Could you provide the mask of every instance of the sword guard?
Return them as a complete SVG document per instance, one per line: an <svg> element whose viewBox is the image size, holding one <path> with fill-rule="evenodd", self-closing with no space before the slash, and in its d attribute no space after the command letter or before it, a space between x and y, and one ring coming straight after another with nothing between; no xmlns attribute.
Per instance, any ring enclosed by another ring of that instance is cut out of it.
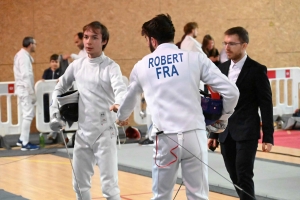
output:
<svg viewBox="0 0 300 200"><path fill-rule="evenodd" d="M165 133L163 131L160 131L156 132L156 135L159 135Z"/></svg>

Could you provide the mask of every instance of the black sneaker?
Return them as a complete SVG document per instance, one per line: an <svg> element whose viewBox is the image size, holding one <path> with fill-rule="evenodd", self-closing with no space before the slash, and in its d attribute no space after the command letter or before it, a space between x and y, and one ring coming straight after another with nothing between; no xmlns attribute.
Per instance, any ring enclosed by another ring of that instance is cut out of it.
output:
<svg viewBox="0 0 300 200"><path fill-rule="evenodd" d="M139 145L140 145L144 146L149 145L153 146L154 145L154 141L153 141L148 138L143 139L145 140L141 140L139 141Z"/></svg>

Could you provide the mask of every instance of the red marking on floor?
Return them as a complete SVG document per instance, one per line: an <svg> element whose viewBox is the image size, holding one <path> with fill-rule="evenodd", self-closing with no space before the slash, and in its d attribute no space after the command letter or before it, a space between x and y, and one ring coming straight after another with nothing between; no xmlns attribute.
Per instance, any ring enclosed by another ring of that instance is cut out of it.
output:
<svg viewBox="0 0 300 200"><path fill-rule="evenodd" d="M124 200L122 199L127 200L132 200L132 199L124 197L125 196L121 196L121 199Z"/></svg>
<svg viewBox="0 0 300 200"><path fill-rule="evenodd" d="M275 130L274 133L274 145L277 146L281 146L285 147L294 148L300 149L300 131L298 130ZM259 141L261 144L261 139Z"/></svg>

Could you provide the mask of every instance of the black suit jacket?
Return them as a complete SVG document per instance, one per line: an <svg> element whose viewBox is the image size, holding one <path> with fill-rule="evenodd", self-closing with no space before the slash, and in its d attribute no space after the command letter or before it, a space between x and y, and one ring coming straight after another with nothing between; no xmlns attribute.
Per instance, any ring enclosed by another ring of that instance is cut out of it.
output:
<svg viewBox="0 0 300 200"><path fill-rule="evenodd" d="M210 138L217 138L219 135L219 141L224 142L229 132L231 136L235 141L255 140L260 138L260 118L258 112L258 108L260 108L262 124L263 138L263 142L269 143L273 144L273 134L274 130L273 123L273 115L272 94L270 84L267 75L267 68L259 63L253 60L248 56L237 79L236 84L239 90L240 94L238 102L234 112L228 120L228 125L224 132L220 134L211 134ZM224 75L228 76L231 61L229 60L221 64L218 67Z"/></svg>

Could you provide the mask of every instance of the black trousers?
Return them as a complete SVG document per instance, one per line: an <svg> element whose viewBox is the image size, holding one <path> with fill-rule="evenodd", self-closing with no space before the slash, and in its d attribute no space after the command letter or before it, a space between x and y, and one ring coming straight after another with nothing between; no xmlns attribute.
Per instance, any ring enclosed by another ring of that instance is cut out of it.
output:
<svg viewBox="0 0 300 200"><path fill-rule="evenodd" d="M233 183L241 188L246 192L244 192L235 187L236 190L241 200L253 200L252 196L255 198L255 194L253 178L254 174L253 172L254 166L254 162L258 145L258 140L254 140L242 141L238 142L233 140L229 133L224 143L221 143L221 151L225 164L227 170ZM244 193L247 192L250 196Z"/></svg>

